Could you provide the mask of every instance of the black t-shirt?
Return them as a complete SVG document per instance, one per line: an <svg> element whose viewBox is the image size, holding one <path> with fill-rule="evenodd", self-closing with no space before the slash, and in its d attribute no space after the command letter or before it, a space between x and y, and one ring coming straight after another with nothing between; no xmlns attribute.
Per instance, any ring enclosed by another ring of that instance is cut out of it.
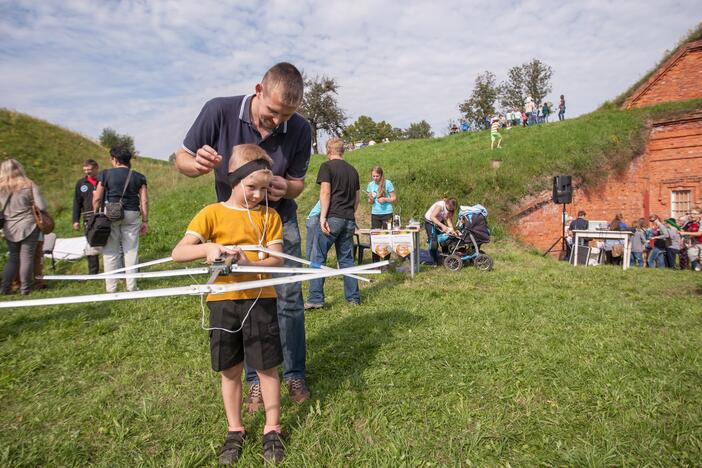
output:
<svg viewBox="0 0 702 468"><path fill-rule="evenodd" d="M297 113L274 129L264 140L250 121L252 95L246 96L222 97L214 98L206 103L184 139L183 148L193 156L198 149L206 144L216 149L223 159L219 166L215 169L215 187L218 201L225 201L231 196L231 187L227 180L228 167L233 147L240 144L255 144L264 149L273 161L272 171L274 175L292 179L304 180L307 170L311 152L311 129L307 120ZM294 200L284 198L275 202L269 202L269 206L276 209L284 222L296 216L297 205Z"/></svg>
<svg viewBox="0 0 702 468"><path fill-rule="evenodd" d="M355 168L345 161L341 159L335 159L323 163L320 167L317 179L317 183L327 182L331 184L330 203L329 210L326 217L334 217L351 220L355 220L355 205L356 193L360 188L359 175Z"/></svg>
<svg viewBox="0 0 702 468"><path fill-rule="evenodd" d="M119 201L122 196L129 170L127 167L119 167L106 170L99 174L98 181L102 183L106 190L105 201ZM123 207L125 211L139 211L139 191L142 186L147 185L146 177L138 172L132 171L128 186L122 199Z"/></svg>

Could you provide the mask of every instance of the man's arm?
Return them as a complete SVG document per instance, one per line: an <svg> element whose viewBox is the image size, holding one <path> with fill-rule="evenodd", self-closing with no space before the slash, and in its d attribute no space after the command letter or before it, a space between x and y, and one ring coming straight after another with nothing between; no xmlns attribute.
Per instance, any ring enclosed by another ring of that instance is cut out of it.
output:
<svg viewBox="0 0 702 468"><path fill-rule="evenodd" d="M321 182L320 187L320 226L323 232L330 235L330 230L327 221L327 216L329 208L330 203L330 199L331 185L329 182Z"/></svg>
<svg viewBox="0 0 702 468"><path fill-rule="evenodd" d="M103 195L104 191L104 187L102 183L103 182L99 182L93 193L93 199L92 204L94 213L97 214L100 207L100 205Z"/></svg>
<svg viewBox="0 0 702 468"><path fill-rule="evenodd" d="M269 201L278 201L283 198L288 199L295 199L301 194L304 189L304 180L278 176L274 176L268 191L268 197Z"/></svg>
<svg viewBox="0 0 702 468"><path fill-rule="evenodd" d="M143 236L148 230L148 213L149 209L148 192L147 185L143 184L141 187L139 192L140 204L140 208L142 219L142 223L140 228L140 232Z"/></svg>
<svg viewBox="0 0 702 468"><path fill-rule="evenodd" d="M196 177L210 172L222 162L222 156L218 154L216 150L208 145L204 145L203 147L199 148L194 156L187 151L182 147L176 151L175 165L179 172L190 177Z"/></svg>
<svg viewBox="0 0 702 468"><path fill-rule="evenodd" d="M72 217L72 226L74 230L78 230L80 226L79 224L82 207L82 198L80 190L80 180L75 186L73 202Z"/></svg>
<svg viewBox="0 0 702 468"><path fill-rule="evenodd" d="M359 193L360 195L360 190L357 190L355 194L354 209L354 213L358 208L360 198Z"/></svg>

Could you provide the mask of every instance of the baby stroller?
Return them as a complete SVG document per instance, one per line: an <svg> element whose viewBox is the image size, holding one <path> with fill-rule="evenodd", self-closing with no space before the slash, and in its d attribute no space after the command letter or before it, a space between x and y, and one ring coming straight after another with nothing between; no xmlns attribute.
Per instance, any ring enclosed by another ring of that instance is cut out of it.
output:
<svg viewBox="0 0 702 468"><path fill-rule="evenodd" d="M482 205L477 204L473 206L460 206L456 228L459 234L453 235L443 233L439 234L438 240L442 250L443 264L449 271L457 271L461 269L465 262L471 263L481 271L490 271L493 267L493 261L491 257L480 250L481 245L490 242L490 231L486 221L487 211Z"/></svg>

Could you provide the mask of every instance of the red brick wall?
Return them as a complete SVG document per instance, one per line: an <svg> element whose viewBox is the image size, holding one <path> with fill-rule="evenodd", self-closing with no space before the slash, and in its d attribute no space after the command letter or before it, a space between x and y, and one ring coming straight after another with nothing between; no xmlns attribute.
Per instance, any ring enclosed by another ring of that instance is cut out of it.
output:
<svg viewBox="0 0 702 468"><path fill-rule="evenodd" d="M671 101L676 101L697 98L702 98L702 40L688 45L664 64L660 68L649 80L636 91L625 105L626 108L639 107Z"/></svg>
<svg viewBox="0 0 702 468"><path fill-rule="evenodd" d="M653 127L644 154L634 161L623 175L613 175L599 187L581 187L575 190L572 204L567 205L568 214L574 217L581 208L586 211L590 220L611 221L615 214L622 213L628 225L640 217L646 218L651 212L665 218L671 215L671 195L673 190L691 190L692 205L702 205L702 117L696 116L674 122L657 123ZM562 206L550 202L550 194L543 194L524 206L517 216L511 233L524 242L545 251L561 234L562 227L561 222Z"/></svg>

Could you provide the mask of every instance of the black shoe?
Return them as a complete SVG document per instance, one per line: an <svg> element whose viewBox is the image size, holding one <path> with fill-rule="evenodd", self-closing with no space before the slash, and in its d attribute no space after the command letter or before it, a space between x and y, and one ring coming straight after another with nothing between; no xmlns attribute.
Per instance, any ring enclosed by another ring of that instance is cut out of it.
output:
<svg viewBox="0 0 702 468"><path fill-rule="evenodd" d="M282 434L278 432L272 431L263 436L263 454L264 462L267 463L278 464L282 462L284 458L284 446L282 440Z"/></svg>
<svg viewBox="0 0 702 468"><path fill-rule="evenodd" d="M243 449L242 447L244 439L246 435L244 432L239 431L237 432L228 432L226 438L219 455L219 465L230 465L238 461Z"/></svg>

